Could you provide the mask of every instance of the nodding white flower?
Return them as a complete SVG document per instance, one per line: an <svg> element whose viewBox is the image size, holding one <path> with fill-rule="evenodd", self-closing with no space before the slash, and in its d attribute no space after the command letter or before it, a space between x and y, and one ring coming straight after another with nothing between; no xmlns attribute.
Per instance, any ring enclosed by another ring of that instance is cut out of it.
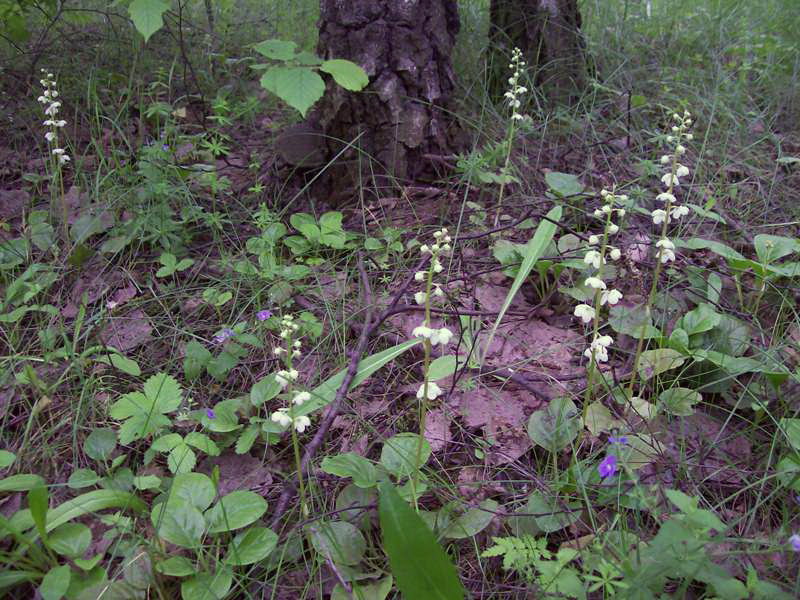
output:
<svg viewBox="0 0 800 600"><path fill-rule="evenodd" d="M423 324L415 328L412 332L412 337L430 338L433 332L433 330Z"/></svg>
<svg viewBox="0 0 800 600"><path fill-rule="evenodd" d="M420 282L424 281L425 277L427 276L427 272L425 271L418 271L417 273L416 271L414 278L416 281Z"/></svg>
<svg viewBox="0 0 800 600"><path fill-rule="evenodd" d="M686 153L686 149L685 146L678 144L675 149L677 155L682 155Z"/></svg>
<svg viewBox="0 0 800 600"><path fill-rule="evenodd" d="M596 343L604 347L607 347L613 344L613 339L611 336L607 335L603 335L596 338Z"/></svg>
<svg viewBox="0 0 800 600"><path fill-rule="evenodd" d="M427 384L427 400L434 400L443 393L441 389L435 382L429 381ZM422 399L426 396L425 383L420 385L420 386L417 392L416 396L418 399Z"/></svg>
<svg viewBox="0 0 800 600"><path fill-rule="evenodd" d="M292 397L292 402L296 405L301 405L305 402L311 399L310 393L306 391L302 391L295 394L293 398Z"/></svg>
<svg viewBox="0 0 800 600"><path fill-rule="evenodd" d="M443 297L444 293L442 289L439 285L435 284L432 292L434 296L439 297Z"/></svg>
<svg viewBox="0 0 800 600"><path fill-rule="evenodd" d="M628 197L627 195L623 194L621 195L617 195L616 198L618 201L623 202L627 202L629 198Z"/></svg>
<svg viewBox="0 0 800 600"><path fill-rule="evenodd" d="M599 235L593 234L589 236L589 244L592 245L596 245L600 244L601 238Z"/></svg>
<svg viewBox="0 0 800 600"><path fill-rule="evenodd" d="M295 340L293 344L294 347L298 349L302 347L302 343L301 340Z"/></svg>
<svg viewBox="0 0 800 600"><path fill-rule="evenodd" d="M441 273L443 269L442 265L438 259L434 259L432 262L432 268L433 272L437 273Z"/></svg>
<svg viewBox="0 0 800 600"><path fill-rule="evenodd" d="M432 244L430 248L432 253L437 253L440 251L440 247L439 244L435 243L433 244Z"/></svg>
<svg viewBox="0 0 800 600"><path fill-rule="evenodd" d="M662 238L656 243L656 247L661 248L672 250L676 249L675 248L674 244L668 239L666 238Z"/></svg>
<svg viewBox="0 0 800 600"><path fill-rule="evenodd" d="M655 243L659 250L660 261L664 264L671 261L674 261L676 257L674 252L675 246L670 240L664 238Z"/></svg>
<svg viewBox="0 0 800 600"><path fill-rule="evenodd" d="M693 134L689 133L685 134L686 141L692 141L693 139Z"/></svg>
<svg viewBox="0 0 800 600"><path fill-rule="evenodd" d="M58 112L60 106L62 102L56 101L50 104L44 111L46 115L51 117L55 116Z"/></svg>
<svg viewBox="0 0 800 600"><path fill-rule="evenodd" d="M620 291L615 289L604 291L601 294L600 302L601 306L607 303L610 305L616 305L623 296L623 295Z"/></svg>
<svg viewBox="0 0 800 600"><path fill-rule="evenodd" d="M519 121L523 120L526 118L521 114L517 113L513 113L511 117L512 120Z"/></svg>
<svg viewBox="0 0 800 600"><path fill-rule="evenodd" d="M606 216L605 215L602 210L598 209L595 209L593 213L593 216L597 218L603 218Z"/></svg>
<svg viewBox="0 0 800 600"><path fill-rule="evenodd" d="M669 155L663 155L660 159L661 164L665 165L670 163L672 159L673 158Z"/></svg>
<svg viewBox="0 0 800 600"><path fill-rule="evenodd" d="M607 205L604 205L599 209L603 214L607 215L611 213L612 212L612 208L610 205L606 204Z"/></svg>
<svg viewBox="0 0 800 600"><path fill-rule="evenodd" d="M446 328L432 330L430 341L433 346L440 344L443 346L447 345L453 337L453 332Z"/></svg>
<svg viewBox="0 0 800 600"><path fill-rule="evenodd" d="M46 96L39 96L37 99L37 101L43 104L46 104L50 102L50 98ZM44 93L47 94L47 92Z"/></svg>
<svg viewBox="0 0 800 600"><path fill-rule="evenodd" d="M671 186L676 186L680 183L677 175L673 175L672 173L666 173L661 179L664 185L668 186L673 185Z"/></svg>
<svg viewBox="0 0 800 600"><path fill-rule="evenodd" d="M656 200L660 201L673 203L676 202L676 197L672 194L667 192L663 192L659 194L658 194L656 198Z"/></svg>
<svg viewBox="0 0 800 600"><path fill-rule="evenodd" d="M271 420L279 424L285 428L290 426L293 421L286 408L281 408L271 414Z"/></svg>
<svg viewBox="0 0 800 600"><path fill-rule="evenodd" d="M414 293L415 302L419 305L424 305L427 299L427 295L426 292L422 291Z"/></svg>
<svg viewBox="0 0 800 600"><path fill-rule="evenodd" d="M300 433L303 433L307 427L309 427L311 423L309 417L305 416L297 416L292 420L295 430Z"/></svg>
<svg viewBox="0 0 800 600"><path fill-rule="evenodd" d="M595 362L599 363L608 361L608 352L606 347L599 345L593 342L592 345L584 351L584 355L591 360L593 358Z"/></svg>
<svg viewBox="0 0 800 600"><path fill-rule="evenodd" d="M609 254L610 259L615 261L620 259L621 255L621 253L620 249L611 247Z"/></svg>
<svg viewBox="0 0 800 600"><path fill-rule="evenodd" d="M673 141L675 140L674 136L669 135L666 137L666 141L669 143L675 142Z"/></svg>
<svg viewBox="0 0 800 600"><path fill-rule="evenodd" d="M58 121L53 121L51 122L53 126L58 128L62 128L66 125L66 121L64 120L56 120Z"/></svg>
<svg viewBox="0 0 800 600"><path fill-rule="evenodd" d="M599 251L593 250L589 250L585 255L583 259L584 263L592 265L595 269L599 269L601 265L605 263L605 261Z"/></svg>
<svg viewBox="0 0 800 600"><path fill-rule="evenodd" d="M587 304L578 304L574 310L574 315L579 318L585 323L589 323L594 319L595 315L595 311L593 307Z"/></svg>
<svg viewBox="0 0 800 600"><path fill-rule="evenodd" d="M665 210L661 209L653 210L651 214L653 222L656 225L662 224L666 220L667 214Z"/></svg>
<svg viewBox="0 0 800 600"><path fill-rule="evenodd" d="M605 290L607 286L603 280L597 277L590 277L585 280L584 284L589 287L597 289Z"/></svg>
<svg viewBox="0 0 800 600"><path fill-rule="evenodd" d="M602 190L601 188L600 196L603 198L609 197L610 193L607 189L603 188Z"/></svg>
<svg viewBox="0 0 800 600"><path fill-rule="evenodd" d="M672 125L671 130L674 133L678 133L680 130L681 129L677 126L673 126Z"/></svg>
<svg viewBox="0 0 800 600"><path fill-rule="evenodd" d="M55 148L53 149L52 150L52 154L57 156L59 155L63 155L65 152L66 151L62 148Z"/></svg>
<svg viewBox="0 0 800 600"><path fill-rule="evenodd" d="M299 358L302 354L300 350L296 349L294 351L293 349L292 356L295 358Z"/></svg>
<svg viewBox="0 0 800 600"><path fill-rule="evenodd" d="M71 160L69 156L65 154L63 154L58 156L59 164L63 165Z"/></svg>
<svg viewBox="0 0 800 600"><path fill-rule="evenodd" d="M672 250L666 249L662 249L660 253L660 261L665 264L676 259L676 255Z"/></svg>
<svg viewBox="0 0 800 600"><path fill-rule="evenodd" d="M626 214L626 210L623 208L618 208L620 209L616 209L616 211L619 217L621 218L625 216Z"/></svg>
<svg viewBox="0 0 800 600"><path fill-rule="evenodd" d="M606 231L608 235L613 235L619 232L619 226L613 223L609 223L606 228Z"/></svg>
<svg viewBox="0 0 800 600"><path fill-rule="evenodd" d="M676 171L676 176L679 177L683 177L688 176L690 172L688 168L684 165L678 165Z"/></svg>
<svg viewBox="0 0 800 600"><path fill-rule="evenodd" d="M52 142L55 138L55 133L51 131L49 131L45 133L45 138L48 142Z"/></svg>
<svg viewBox="0 0 800 600"><path fill-rule="evenodd" d="M273 350L273 354L276 356L280 356L286 352L285 348L279 347L275 347Z"/></svg>
<svg viewBox="0 0 800 600"><path fill-rule="evenodd" d="M689 214L689 209L685 206L678 206L671 209L671 218L678 219Z"/></svg>

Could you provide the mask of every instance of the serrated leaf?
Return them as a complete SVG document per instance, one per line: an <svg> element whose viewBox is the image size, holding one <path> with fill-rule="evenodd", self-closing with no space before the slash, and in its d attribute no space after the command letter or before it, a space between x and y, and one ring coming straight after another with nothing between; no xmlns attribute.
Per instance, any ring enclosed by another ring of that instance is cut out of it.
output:
<svg viewBox="0 0 800 600"><path fill-rule="evenodd" d="M201 451L210 456L217 456L220 454L220 450L216 443L211 440L208 436L199 432L191 432L185 436L184 441L187 444Z"/></svg>
<svg viewBox="0 0 800 600"><path fill-rule="evenodd" d="M307 112L322 96L325 90L325 84L321 77L315 72L308 68L300 67L284 67L280 66L271 68L265 72L261 79L261 85L266 89L276 95L289 105L298 110L304 118Z"/></svg>
<svg viewBox="0 0 800 600"><path fill-rule="evenodd" d="M182 442L171 450L167 457L167 463L170 470L173 474L189 473L193 470L196 464L196 456L193 450L186 444Z"/></svg>
<svg viewBox="0 0 800 600"><path fill-rule="evenodd" d="M369 84L369 78L364 70L357 64L347 60L341 59L325 60L320 66L320 70L332 75L337 84L346 89L352 91L360 91Z"/></svg>
<svg viewBox="0 0 800 600"><path fill-rule="evenodd" d="M398 587L407 599L445 600L463 600L465 593L452 562L423 521L399 495L390 482L384 482L380 485L379 516L384 547L387 555Z"/></svg>
<svg viewBox="0 0 800 600"><path fill-rule="evenodd" d="M242 432L236 442L235 451L238 455L246 454L252 447L258 435L260 428L257 424L251 424Z"/></svg>
<svg viewBox="0 0 800 600"><path fill-rule="evenodd" d="M162 0L133 0L129 6L129 13L137 30L141 33L144 39L146 43L151 36L163 26L163 13L169 9L169 5Z"/></svg>

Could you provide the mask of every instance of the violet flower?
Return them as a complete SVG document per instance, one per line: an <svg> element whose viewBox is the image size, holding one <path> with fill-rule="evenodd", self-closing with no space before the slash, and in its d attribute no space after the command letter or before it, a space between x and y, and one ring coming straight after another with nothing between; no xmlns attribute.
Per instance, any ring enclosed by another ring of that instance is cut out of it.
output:
<svg viewBox="0 0 800 600"><path fill-rule="evenodd" d="M614 455L608 455L598 466L598 471L602 479L612 476L616 473L618 468L617 461L617 457Z"/></svg>

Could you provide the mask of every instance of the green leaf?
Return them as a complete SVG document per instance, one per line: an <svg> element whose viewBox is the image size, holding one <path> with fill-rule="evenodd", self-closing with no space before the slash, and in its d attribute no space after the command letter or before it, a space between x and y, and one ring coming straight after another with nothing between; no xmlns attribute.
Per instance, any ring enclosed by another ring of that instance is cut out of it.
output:
<svg viewBox="0 0 800 600"><path fill-rule="evenodd" d="M201 473L187 473L178 475L174 478L168 493L167 503L178 502L183 502L202 511L209 507L217 494L214 485L209 477Z"/></svg>
<svg viewBox="0 0 800 600"><path fill-rule="evenodd" d="M120 430L120 443L125 445L156 432L162 427L168 426L171 422L164 415L177 409L180 405L182 394L181 387L175 379L165 373L159 373L149 378L144 385L144 392L131 392L123 396L110 407L109 413L112 418L119 420L126 420Z"/></svg>
<svg viewBox="0 0 800 600"><path fill-rule="evenodd" d="M137 362L122 355L116 352L110 352L107 354L100 354L93 357L94 362L110 365L127 374L133 376L137 376L141 375L141 370Z"/></svg>
<svg viewBox="0 0 800 600"><path fill-rule="evenodd" d="M604 432L610 431L623 425L620 421L614 418L610 410L600 401L595 401L588 405L584 411L583 422L584 427L595 437Z"/></svg>
<svg viewBox="0 0 800 600"><path fill-rule="evenodd" d="M103 489L89 492L62 503L48 512L47 530L51 531L65 523L92 513L111 508L117 508L141 512L145 510L145 504L139 499L130 493L109 489Z"/></svg>
<svg viewBox="0 0 800 600"><path fill-rule="evenodd" d="M256 407L260 407L266 402L276 397L280 392L282 388L275 378L275 374L270 374L258 381L251 389L250 396L251 404Z"/></svg>
<svg viewBox="0 0 800 600"><path fill-rule="evenodd" d="M551 493L547 495L539 491L535 491L528 498L524 512L537 515L534 519L538 527L546 533L558 531L567 527L580 520L582 514L579 503L569 504L563 501L559 501L555 495Z"/></svg>
<svg viewBox="0 0 800 600"><path fill-rule="evenodd" d="M109 459L117 444L117 439L116 432L109 428L100 428L92 430L82 446L87 456L98 462L102 462Z"/></svg>
<svg viewBox="0 0 800 600"><path fill-rule="evenodd" d="M437 358L430 363L428 373L428 377L429 381L437 381L454 374L457 370L459 366L458 361L458 357L455 355L444 355Z"/></svg>
<svg viewBox="0 0 800 600"><path fill-rule="evenodd" d="M420 435L408 432L396 435L386 440L383 445L380 458L380 462L387 470L398 478L406 476L410 477L419 468L426 463L432 452L430 445L426 439L422 439L422 449L419 464L417 464L417 455Z"/></svg>
<svg viewBox="0 0 800 600"><path fill-rule="evenodd" d="M458 578L454 565L423 521L399 495L390 482L380 483L379 507L379 517L385 551L389 559L393 575L401 592L407 599L444 600L463 600L466 593Z"/></svg>
<svg viewBox="0 0 800 600"><path fill-rule="evenodd" d="M162 0L133 0L129 6L129 13L137 30L141 33L144 39L146 43L151 36L163 26L162 14L169 9L169 5Z"/></svg>
<svg viewBox="0 0 800 600"><path fill-rule="evenodd" d="M663 348L659 349L649 350L640 353L639 374L642 380L645 381L660 374L683 365L686 359L680 352L669 348Z"/></svg>
<svg viewBox="0 0 800 600"><path fill-rule="evenodd" d="M0 450L0 469L4 469L10 467L16 459L16 455L10 451L4 450Z"/></svg>
<svg viewBox="0 0 800 600"><path fill-rule="evenodd" d="M341 477L351 477L355 485L362 488L370 488L375 486L377 482L377 473L375 467L372 462L365 458L353 453L345 453L330 457L327 457L322 461L321 468L324 472Z"/></svg>
<svg viewBox="0 0 800 600"><path fill-rule="evenodd" d="M249 452L258 436L260 428L257 424L252 424L247 427L244 430L240 435L236 442L235 450L236 454L241 455Z"/></svg>
<svg viewBox="0 0 800 600"><path fill-rule="evenodd" d="M206 523L202 513L196 508L183 500L175 500L171 499L164 503L154 505L151 512L151 521L156 530L158 536L175 545L186 548L195 548L199 546L206 528Z"/></svg>
<svg viewBox="0 0 800 600"><path fill-rule="evenodd" d="M364 70L358 65L350 61L342 59L325 60L320 66L320 70L332 75L337 84L346 89L352 91L360 91L369 84L369 78Z"/></svg>
<svg viewBox="0 0 800 600"><path fill-rule="evenodd" d="M545 181L551 191L560 197L574 196L582 193L585 188L578 178L578 177L572 174L551 171L545 174Z"/></svg>
<svg viewBox="0 0 800 600"><path fill-rule="evenodd" d="M716 312L712 306L704 303L698 306L684 315L675 325L685 330L689 336L704 332L709 331L719 324L722 315Z"/></svg>
<svg viewBox="0 0 800 600"><path fill-rule="evenodd" d="M73 471L68 480L67 485L72 489L79 489L95 485L100 479L99 475L94 470L82 468Z"/></svg>
<svg viewBox="0 0 800 600"><path fill-rule="evenodd" d="M260 42L254 46L254 50L267 58L275 60L284 61L292 60L295 56L296 50L296 43L292 41L276 39L271 39Z"/></svg>
<svg viewBox="0 0 800 600"><path fill-rule="evenodd" d="M59 554L68 558L73 559L82 557L90 545L92 538L91 531L86 525L79 523L65 523L52 531L47 540L47 545L54 551Z"/></svg>
<svg viewBox="0 0 800 600"><path fill-rule="evenodd" d="M184 439L185 443L193 447L210 456L217 456L221 453L219 447L207 436L199 432L190 432Z"/></svg>
<svg viewBox="0 0 800 600"><path fill-rule="evenodd" d="M694 412L694 406L703 400L700 393L692 389L681 387L673 387L662 392L659 396L659 407L669 414L680 416L691 416Z"/></svg>
<svg viewBox="0 0 800 600"><path fill-rule="evenodd" d="M179 434L175 433L169 433L158 438L153 441L150 447L154 452L168 452L180 445L183 441L183 437Z"/></svg>
<svg viewBox="0 0 800 600"><path fill-rule="evenodd" d="M524 259L505 299L484 346L484 357L490 347L494 336L505 314L517 293L529 275L534 266L554 237L556 230L556 225L553 221L559 221L562 214L562 209L559 205L549 211L546 216L547 220L543 219L539 224L533 236L526 245L524 253Z"/></svg>
<svg viewBox="0 0 800 600"><path fill-rule="evenodd" d="M471 508L459 516L452 520L442 532L442 537L453 539L463 539L476 535L485 529L491 522L498 510L498 503L490 498L481 502L478 507Z"/></svg>
<svg viewBox="0 0 800 600"><path fill-rule="evenodd" d="M59 600L64 597L69 587L71 572L68 565L63 565L53 568L45 575L39 588L39 592L43 600Z"/></svg>
<svg viewBox="0 0 800 600"><path fill-rule="evenodd" d="M529 437L538 445L552 452L557 452L566 447L576 438L580 430L579 412L572 400L566 397L560 397L551 400L547 407L533 412L528 421L527 430Z"/></svg>
<svg viewBox="0 0 800 600"><path fill-rule="evenodd" d="M636 339L640 337L647 339L660 336L660 331L654 327L645 307L641 305L629 307L618 304L610 308L608 324L618 333L624 334Z"/></svg>
<svg viewBox="0 0 800 600"><path fill-rule="evenodd" d="M47 537L46 525L47 519L47 515L49 508L49 494L47 489L43 484L30 490L27 495L29 509L36 528L40 536L44 539Z"/></svg>
<svg viewBox="0 0 800 600"><path fill-rule="evenodd" d="M692 250L707 249L729 260L745 260L744 256L735 250L720 242L698 238L691 238L675 245L679 247L685 247Z"/></svg>
<svg viewBox="0 0 800 600"><path fill-rule="evenodd" d="M792 253L800 252L800 241L794 238L767 234L760 234L755 236L753 242L756 253L760 261L764 264L769 264Z"/></svg>
<svg viewBox="0 0 800 600"><path fill-rule="evenodd" d="M360 600L385 600L391 591L393 582L393 578L390 575L374 583L352 583L352 594L347 591L339 584L333 590L330 600L351 600L354 598Z"/></svg>
<svg viewBox="0 0 800 600"><path fill-rule="evenodd" d="M195 339L186 344L185 352L185 356L183 364L184 373L188 381L192 381L201 375L202 371L206 366L212 357L211 352Z"/></svg>
<svg viewBox="0 0 800 600"><path fill-rule="evenodd" d="M310 537L313 546L318 553L339 565L357 565L363 557L366 550L366 542L360 531L353 525L344 521L334 521L332 522L319 522L309 526Z"/></svg>
<svg viewBox="0 0 800 600"><path fill-rule="evenodd" d="M276 66L267 70L261 78L261 86L275 94L290 106L299 111L304 119L311 106L321 98L325 91L325 84L320 76L309 68L301 67L290 67Z"/></svg>
<svg viewBox="0 0 800 600"><path fill-rule="evenodd" d="M37 487L44 485L44 480L41 476L33 474L17 474L0 480L0 493L7 492L15 492L28 491Z"/></svg>
<svg viewBox="0 0 800 600"><path fill-rule="evenodd" d="M158 489L161 484L161 480L158 476L152 475L143 475L134 477L133 482L134 487L138 490L145 490Z"/></svg>
<svg viewBox="0 0 800 600"><path fill-rule="evenodd" d="M225 564L240 566L257 563L270 555L277 545L278 537L272 530L264 527L251 527L237 535L231 542L225 556Z"/></svg>
<svg viewBox="0 0 800 600"><path fill-rule="evenodd" d="M189 473L194 469L197 460L195 452L186 444L182 442L171 450L167 457L167 461L168 467L173 474L180 474Z"/></svg>
<svg viewBox="0 0 800 600"><path fill-rule="evenodd" d="M220 600L226 597L230 589L233 582L233 577L232 570L227 567L222 567L215 570L214 574L206 573L201 573L181 583L181 596L183 600Z"/></svg>
<svg viewBox="0 0 800 600"><path fill-rule="evenodd" d="M231 531L247 526L261 517L267 510L267 502L264 498L252 491L237 490L221 498L216 505L206 512L206 519L209 524L208 533L215 533Z"/></svg>
<svg viewBox="0 0 800 600"><path fill-rule="evenodd" d="M155 570L168 576L179 577L185 577L193 574L197 572L197 568L190 560L183 556L172 556L155 564Z"/></svg>

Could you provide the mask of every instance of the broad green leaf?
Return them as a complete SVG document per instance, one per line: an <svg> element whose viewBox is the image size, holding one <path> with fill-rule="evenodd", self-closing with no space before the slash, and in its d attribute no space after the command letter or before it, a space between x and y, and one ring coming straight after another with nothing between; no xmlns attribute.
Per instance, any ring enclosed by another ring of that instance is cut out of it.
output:
<svg viewBox="0 0 800 600"><path fill-rule="evenodd" d="M28 504L31 516L34 522L36 528L39 534L43 539L47 537L46 522L47 524L47 516L49 509L49 494L47 489L44 485L33 488L29 491L27 495Z"/></svg>
<svg viewBox="0 0 800 600"><path fill-rule="evenodd" d="M251 527L237 535L231 542L225 556L225 564L240 566L257 563L265 558L275 549L279 537L270 529L263 527Z"/></svg>
<svg viewBox="0 0 800 600"><path fill-rule="evenodd" d="M110 352L107 354L99 354L93 357L93 361L112 366L125 373L132 376L137 376L141 375L141 370L138 364L135 360L126 357L116 352Z"/></svg>
<svg viewBox="0 0 800 600"><path fill-rule="evenodd" d="M210 506L216 495L216 490L210 478L204 474L200 473L186 473L178 475L174 478L168 493L167 503L178 503L183 502L202 511Z"/></svg>
<svg viewBox="0 0 800 600"><path fill-rule="evenodd" d="M278 395L282 389L276 380L274 374L270 374L261 379L251 388L250 397L251 404L256 407L260 407L266 402L272 399Z"/></svg>
<svg viewBox="0 0 800 600"><path fill-rule="evenodd" d="M437 542L433 534L421 519L399 495L390 482L384 482L380 484L379 507L379 516L384 548L389 560L392 572L399 589L406 599L445 600L463 600L465 591L459 580L455 567L448 556Z"/></svg>
<svg viewBox="0 0 800 600"><path fill-rule="evenodd" d="M182 442L171 450L167 457L167 461L168 467L173 474L183 474L192 472L195 466L197 461L195 452L186 444Z"/></svg>
<svg viewBox="0 0 800 600"><path fill-rule="evenodd" d="M366 542L362 534L354 525L344 521L334 521L332 522L318 522L309 526L309 530L312 544L318 553L339 565L357 565L363 557L366 549Z"/></svg>
<svg viewBox="0 0 800 600"><path fill-rule="evenodd" d="M129 13L133 21L136 28L144 38L146 43L151 36L163 26L163 20L162 15L169 9L169 5L162 0L133 0L129 6Z"/></svg>
<svg viewBox="0 0 800 600"><path fill-rule="evenodd" d="M769 264L786 256L793 253L800 252L800 241L794 238L767 234L760 234L755 236L753 242L756 253L760 261L764 264Z"/></svg>
<svg viewBox="0 0 800 600"><path fill-rule="evenodd" d="M295 56L296 46L295 42L286 40L274 39L271 39L260 42L254 46L254 50L267 58L275 60L284 61L292 60Z"/></svg>
<svg viewBox="0 0 800 600"><path fill-rule="evenodd" d="M335 508L340 519L355 523L363 529L369 527L370 517L370 510L365 508L377 502L376 488L361 488L353 484L349 484L342 489L338 494L336 499ZM358 523L355 519L359 519Z"/></svg>
<svg viewBox="0 0 800 600"><path fill-rule="evenodd" d="M407 341L365 358L358 363L356 374L350 385L350 390L362 383L382 367L395 359L412 347L420 343L420 338ZM307 415L329 404L335 397L336 393L342 382L347 371L343 369L311 391L312 398L295 410L296 415Z"/></svg>
<svg viewBox="0 0 800 600"><path fill-rule="evenodd" d="M695 309L685 314L675 325L679 327L686 331L689 336L704 332L709 331L719 324L721 317L710 304L699 304Z"/></svg>
<svg viewBox="0 0 800 600"><path fill-rule="evenodd" d="M190 432L184 439L185 443L197 449L210 456L217 456L221 453L219 447L207 436L199 432Z"/></svg>
<svg viewBox="0 0 800 600"><path fill-rule="evenodd" d="M652 321L645 307L641 305L629 307L618 304L610 308L608 324L618 333L624 334L636 339L640 337L647 339L660 336L661 332L657 328L653 326Z"/></svg>
<svg viewBox="0 0 800 600"><path fill-rule="evenodd" d="M126 420L120 429L120 443L126 445L134 441L145 437L170 424L170 420L163 415L174 411L179 407L182 395L181 387L175 379L164 373L160 373L148 378L143 387L144 392L131 392L123 396L110 407L109 413L112 418L119 420Z"/></svg>
<svg viewBox="0 0 800 600"><path fill-rule="evenodd" d="M91 431L84 443L83 448L86 455L96 461L101 462L108 460L116 447L117 443L117 439L116 432L109 428L99 428Z"/></svg>
<svg viewBox="0 0 800 600"><path fill-rule="evenodd" d="M201 573L181 583L181 594L182 600L219 600L226 598L233 582L233 577L232 570L228 567L218 567L213 574L211 573Z"/></svg>
<svg viewBox="0 0 800 600"><path fill-rule="evenodd" d="M64 597L69 587L71 572L68 565L62 565L53 568L45 575L38 590L43 600L59 600Z"/></svg>
<svg viewBox="0 0 800 600"><path fill-rule="evenodd" d="M676 243L676 246L683 247L694 250L707 249L729 260L745 260L744 256L735 250L720 242L698 238L691 238L680 243Z"/></svg>
<svg viewBox="0 0 800 600"><path fill-rule="evenodd" d="M483 531L491 522L498 510L499 506L497 502L490 499L481 502L478 507L468 509L467 511L450 521L446 528L442 532L442 537L453 539L461 539L471 537Z"/></svg>
<svg viewBox="0 0 800 600"><path fill-rule="evenodd" d="M593 436L597 437L602 433L623 426L621 422L613 416L610 410L601 401L594 401L585 408L583 419L583 425Z"/></svg>
<svg viewBox="0 0 800 600"><path fill-rule="evenodd" d="M47 530L51 531L63 524L78 518L103 510L113 508L143 512L147 506L142 501L132 494L121 491L109 489L101 489L88 492L68 501L64 502L50 510L48 514Z"/></svg>
<svg viewBox="0 0 800 600"><path fill-rule="evenodd" d="M694 412L694 406L703 400L700 393L692 389L681 387L674 387L663 391L659 396L659 408L670 414L678 416L691 416Z"/></svg>
<svg viewBox="0 0 800 600"><path fill-rule="evenodd" d="M134 487L138 490L145 490L158 489L161 484L161 480L158 476L154 475L143 475L141 476L136 476L133 481Z"/></svg>
<svg viewBox="0 0 800 600"><path fill-rule="evenodd" d="M377 482L377 473L375 467L371 461L359 455L352 453L346 453L324 458L320 467L324 472L342 477L351 477L355 485L362 488L370 488L375 486Z"/></svg>
<svg viewBox="0 0 800 600"><path fill-rule="evenodd" d="M558 452L570 444L578 435L581 425L577 408L570 398L563 397L552 399L547 407L533 412L528 421L527 430L529 437L538 445L552 452Z"/></svg>
<svg viewBox="0 0 800 600"><path fill-rule="evenodd" d="M333 590L330 600L351 600L355 598L359 600L385 600L392 589L393 579L390 575L374 583L365 583L361 582L352 584L352 594L348 592L339 584Z"/></svg>
<svg viewBox="0 0 800 600"><path fill-rule="evenodd" d="M199 546L206 529L206 522L201 511L182 500L171 500L167 502L154 505L151 512L151 521L156 530L158 536L175 545L186 548L194 548Z"/></svg>
<svg viewBox="0 0 800 600"><path fill-rule="evenodd" d="M4 469L12 465L16 458L15 454L6 450L0 450L0 469Z"/></svg>
<svg viewBox="0 0 800 600"><path fill-rule="evenodd" d="M68 480L67 485L72 489L79 489L91 486L97 484L100 480L99 476L94 470L82 468L73 471Z"/></svg>
<svg viewBox="0 0 800 600"><path fill-rule="evenodd" d="M534 519L538 527L547 534L566 528L581 519L582 512L578 503L568 503L558 500L555 494L535 491L528 498L524 512L530 514L537 515Z"/></svg>
<svg viewBox="0 0 800 600"><path fill-rule="evenodd" d="M15 492L28 491L45 484L44 480L41 476L33 474L17 474L0 480L0 493L7 492Z"/></svg>
<svg viewBox="0 0 800 600"><path fill-rule="evenodd" d="M267 70L261 78L261 86L275 94L290 106L299 111L304 118L311 107L321 98L325 91L325 84L321 77L315 72L309 68L303 67L292 67L276 66Z"/></svg>
<svg viewBox="0 0 800 600"><path fill-rule="evenodd" d="M206 519L209 524L208 533L215 533L231 531L247 526L261 517L267 510L267 502L264 498L252 491L237 490L221 498L206 514Z"/></svg>
<svg viewBox="0 0 800 600"><path fill-rule="evenodd" d="M236 442L235 449L236 454L241 455L249 452L258 436L260 429L259 424L251 424L243 430Z"/></svg>
<svg viewBox="0 0 800 600"><path fill-rule="evenodd" d="M183 437L179 434L175 433L169 433L154 440L149 448L156 452L168 452L180 445L183 441Z"/></svg>
<svg viewBox="0 0 800 600"><path fill-rule="evenodd" d="M417 457L420 435L407 432L396 435L386 440L383 445L380 458L380 462L387 470L398 478L409 477L426 463L432 452L430 445L427 440L423 438L419 461L417 465Z"/></svg>
<svg viewBox="0 0 800 600"><path fill-rule="evenodd" d="M358 65L350 61L342 59L325 60L320 66L320 70L332 75L337 84L346 89L352 91L360 91L369 84L369 79L365 71Z"/></svg>
<svg viewBox="0 0 800 600"><path fill-rule="evenodd" d="M549 211L544 219L540 222L533 236L526 245L523 261L502 306L497 318L494 323L484 346L483 359L490 348L494 336L505 314L517 293L529 275L535 264L554 237L556 230L556 222L560 220L562 213L562 209L559 205Z"/></svg>
<svg viewBox="0 0 800 600"><path fill-rule="evenodd" d="M166 575L176 577L185 577L193 574L197 572L197 567L190 560L183 556L172 556L155 564L156 571L157 571Z"/></svg>
<svg viewBox="0 0 800 600"><path fill-rule="evenodd" d="M645 381L660 374L683 365L686 359L680 352L669 348L648 350L641 353L639 365L639 375L642 380Z"/></svg>
<svg viewBox="0 0 800 600"><path fill-rule="evenodd" d="M429 381L437 381L454 374L458 368L458 357L455 355L443 355L432 361L429 366L428 377Z"/></svg>
<svg viewBox="0 0 800 600"><path fill-rule="evenodd" d="M48 537L47 544L52 550L59 554L68 558L73 559L82 557L90 545L92 538L91 532L86 525L79 523L65 523L52 531Z"/></svg>
<svg viewBox="0 0 800 600"><path fill-rule="evenodd" d="M545 181L549 189L554 192L557 196L561 197L574 196L582 193L585 188L578 178L578 177L572 174L551 171L545 174Z"/></svg>
<svg viewBox="0 0 800 600"><path fill-rule="evenodd" d="M207 365L212 357L211 352L196 340L192 340L186 344L185 352L185 356L183 364L184 373L187 380L192 381L201 375L202 371Z"/></svg>

